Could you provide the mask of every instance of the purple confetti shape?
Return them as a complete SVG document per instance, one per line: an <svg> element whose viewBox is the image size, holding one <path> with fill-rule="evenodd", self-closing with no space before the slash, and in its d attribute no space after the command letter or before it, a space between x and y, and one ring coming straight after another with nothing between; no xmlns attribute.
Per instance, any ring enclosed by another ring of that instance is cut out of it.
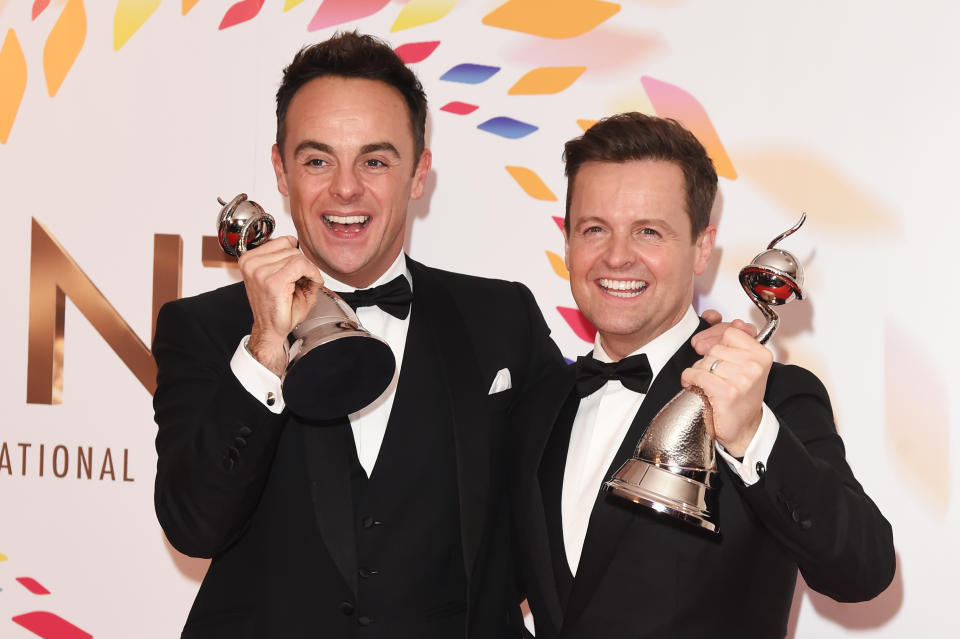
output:
<svg viewBox="0 0 960 639"><path fill-rule="evenodd" d="M441 76L440 80L470 84L477 84L485 81L497 73L501 69L498 67L481 65L465 63L454 66Z"/></svg>
<svg viewBox="0 0 960 639"><path fill-rule="evenodd" d="M503 116L499 116L481 123L477 128L506 138L515 139L524 137L539 129L536 126Z"/></svg>

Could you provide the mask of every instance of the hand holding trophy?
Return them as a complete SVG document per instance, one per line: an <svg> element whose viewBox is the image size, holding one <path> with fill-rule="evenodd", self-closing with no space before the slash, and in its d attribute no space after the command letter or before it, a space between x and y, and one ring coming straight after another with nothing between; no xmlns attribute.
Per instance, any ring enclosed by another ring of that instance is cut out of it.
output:
<svg viewBox="0 0 960 639"><path fill-rule="evenodd" d="M718 532L717 523L708 508L706 499L711 486L711 479L716 472L715 443L712 406L701 388L693 386L681 391L656 414L638 444L633 455L605 485L613 494L713 532ZM741 285L766 318L767 323L757 336L757 342L765 345L779 326L779 316L771 308L803 297L803 268L791 253L773 247L801 227L807 217L804 213L797 224L771 241L766 250L755 257L738 275Z"/></svg>
<svg viewBox="0 0 960 639"><path fill-rule="evenodd" d="M291 412L311 420L329 419L350 414L368 405L383 393L394 376L396 363L390 346L363 327L352 308L330 289L320 286L316 301L304 320L292 329L288 363L282 381L284 401ZM223 252L237 257L268 240L275 227L275 219L244 194L239 194L229 202L217 199L222 206L218 218L218 239Z"/></svg>

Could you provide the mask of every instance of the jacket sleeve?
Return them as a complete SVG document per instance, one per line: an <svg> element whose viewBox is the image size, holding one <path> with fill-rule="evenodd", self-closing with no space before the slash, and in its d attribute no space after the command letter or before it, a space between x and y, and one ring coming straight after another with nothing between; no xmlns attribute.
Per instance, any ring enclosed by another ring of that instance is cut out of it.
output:
<svg viewBox="0 0 960 639"><path fill-rule="evenodd" d="M158 456L155 489L155 507L159 521L171 544L185 554L198 557L211 557L223 551L241 535L260 498L282 428L283 416L274 415L242 387L230 369L229 360L241 337L216 322L217 315L203 316L196 303L181 300L164 306L158 316L153 351L158 367L158 383L154 398L155 420L158 426L156 446Z"/></svg>
<svg viewBox="0 0 960 639"><path fill-rule="evenodd" d="M891 526L855 478L846 460L843 442L836 430L829 398L823 384L810 372L795 366L777 366L770 376L765 401L780 421L780 431L760 481L750 487L734 482L762 523L795 559L804 578L811 588L838 601L849 602L868 600L882 592L893 579L896 563Z"/></svg>

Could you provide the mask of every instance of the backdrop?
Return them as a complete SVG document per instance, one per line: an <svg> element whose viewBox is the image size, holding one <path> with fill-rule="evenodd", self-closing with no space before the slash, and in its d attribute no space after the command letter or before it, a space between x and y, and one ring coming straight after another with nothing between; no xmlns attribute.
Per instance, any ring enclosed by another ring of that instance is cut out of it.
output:
<svg viewBox="0 0 960 639"><path fill-rule="evenodd" d="M697 307L760 321L736 280L739 269L806 210L809 222L783 244L806 265L808 299L786 307L773 347L779 360L807 366L825 380L855 473L894 526L899 568L892 587L871 603L843 606L798 586L790 632L797 637L895 637L932 635L948 629L957 592L960 468L953 401L960 383L952 321L956 304L948 286L955 270L951 222L958 168L958 4L919 0L911 3L648 0L613 2L594 0L220 0L0 0L0 210L3 216L0 407L0 637L172 637L179 632L207 563L181 556L167 545L153 513L152 324L159 303L236 281L202 239L215 233L216 199L246 192L278 217L280 233L294 232L268 160L275 131L274 96L282 68L300 47L350 27L385 37L421 77L430 99L429 143L435 157L426 196L408 212L408 252L428 265L525 282L533 289L563 353L571 358L588 350L593 331L576 314L561 258L564 245L556 222L563 214L562 144L604 115L630 109L679 118L706 144L721 176L718 243L709 272L698 281Z"/></svg>

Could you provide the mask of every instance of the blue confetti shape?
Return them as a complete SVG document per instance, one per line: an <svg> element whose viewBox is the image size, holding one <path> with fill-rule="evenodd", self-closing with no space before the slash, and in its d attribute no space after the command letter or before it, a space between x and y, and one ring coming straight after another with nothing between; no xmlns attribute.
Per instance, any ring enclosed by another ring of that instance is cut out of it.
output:
<svg viewBox="0 0 960 639"><path fill-rule="evenodd" d="M512 139L516 139L524 137L539 129L538 127L508 117L500 116L488 120L480 124L477 128L500 136Z"/></svg>
<svg viewBox="0 0 960 639"><path fill-rule="evenodd" d="M487 80L499 71L499 67L481 65L466 63L454 66L440 77L440 80L470 84L478 84Z"/></svg>

